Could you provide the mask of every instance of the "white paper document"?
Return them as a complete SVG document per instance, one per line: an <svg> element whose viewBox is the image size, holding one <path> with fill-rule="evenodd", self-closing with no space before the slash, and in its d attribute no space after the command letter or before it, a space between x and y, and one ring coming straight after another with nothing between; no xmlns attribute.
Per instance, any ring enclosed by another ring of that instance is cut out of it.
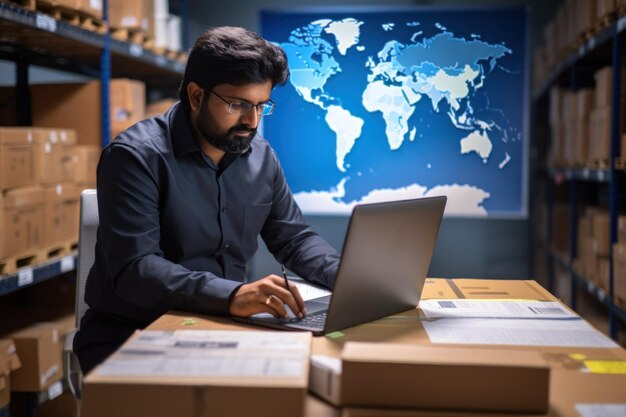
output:
<svg viewBox="0 0 626 417"><path fill-rule="evenodd" d="M97 370L97 374L114 376L176 376L259 377L298 377L304 372L304 362L308 357L310 349L310 336L305 334L276 332L178 330L180 331L144 331L137 337L120 349Z"/></svg>
<svg viewBox="0 0 626 417"><path fill-rule="evenodd" d="M498 300L480 299L476 300L456 299L431 299L429 300L421 300L419 304L420 310L429 318L459 317L468 318L530 318L553 319L573 319L579 317L556 301L518 300Z"/></svg>
<svg viewBox="0 0 626 417"><path fill-rule="evenodd" d="M614 348L619 347L613 341L595 329L582 319L566 320L498 319L458 318L441 318L439 319L427 319L421 321L432 343L463 344L498 345L549 346L583 347L596 348Z"/></svg>
<svg viewBox="0 0 626 417"><path fill-rule="evenodd" d="M626 416L626 403L620 404L592 404L576 404L576 408L581 417L622 417Z"/></svg>
<svg viewBox="0 0 626 417"><path fill-rule="evenodd" d="M314 286L305 282L295 281L290 281L290 285L295 285L298 289L304 301L322 297L332 294L330 291Z"/></svg>

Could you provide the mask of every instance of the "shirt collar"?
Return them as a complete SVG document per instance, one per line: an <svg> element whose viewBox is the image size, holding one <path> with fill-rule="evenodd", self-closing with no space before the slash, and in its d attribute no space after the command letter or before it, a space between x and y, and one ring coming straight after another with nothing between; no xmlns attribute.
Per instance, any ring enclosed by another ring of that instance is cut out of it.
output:
<svg viewBox="0 0 626 417"><path fill-rule="evenodd" d="M170 116L171 125L170 129L173 149L176 157L182 156L192 152L202 152L193 135L188 115L181 103L177 102L170 111L173 113ZM252 143L245 152L240 155L241 156L249 155L252 151Z"/></svg>

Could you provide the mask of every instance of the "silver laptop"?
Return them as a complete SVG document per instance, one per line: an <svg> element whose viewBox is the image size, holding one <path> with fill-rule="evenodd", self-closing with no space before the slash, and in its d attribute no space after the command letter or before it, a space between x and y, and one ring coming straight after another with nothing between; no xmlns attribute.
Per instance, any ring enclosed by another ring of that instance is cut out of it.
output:
<svg viewBox="0 0 626 417"><path fill-rule="evenodd" d="M236 321L284 330L310 331L315 335L323 335L415 308L418 304L436 241L446 202L446 196L399 201L358 205L353 209L332 294L329 296L306 301L307 316L301 320L295 317L286 319L270 317L266 315L247 317L232 317Z"/></svg>

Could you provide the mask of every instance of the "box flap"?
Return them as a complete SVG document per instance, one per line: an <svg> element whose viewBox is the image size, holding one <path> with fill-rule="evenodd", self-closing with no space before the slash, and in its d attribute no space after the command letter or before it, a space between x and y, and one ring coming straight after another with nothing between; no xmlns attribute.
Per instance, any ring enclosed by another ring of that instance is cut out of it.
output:
<svg viewBox="0 0 626 417"><path fill-rule="evenodd" d="M80 197L80 190L78 186L72 183L68 182L63 182L44 186L45 200L47 203L55 201L59 201L78 200Z"/></svg>

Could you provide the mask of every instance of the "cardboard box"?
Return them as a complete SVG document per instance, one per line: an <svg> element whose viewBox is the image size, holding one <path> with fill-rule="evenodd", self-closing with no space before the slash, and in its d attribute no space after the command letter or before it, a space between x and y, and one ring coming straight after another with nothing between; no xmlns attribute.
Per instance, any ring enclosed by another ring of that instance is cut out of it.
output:
<svg viewBox="0 0 626 417"><path fill-rule="evenodd" d="M110 84L111 108L111 137L115 137L124 130L145 118L145 85L143 82L126 79L113 79Z"/></svg>
<svg viewBox="0 0 626 417"><path fill-rule="evenodd" d="M92 16L98 19L102 19L103 15L103 4L102 0L79 0L79 10Z"/></svg>
<svg viewBox="0 0 626 417"><path fill-rule="evenodd" d="M287 332L214 331L182 330L175 332L145 331L137 333L114 354L87 376L84 382L81 415L93 417L107 416L128 417L152 417L158 415L168 415L218 417L258 417L299 416L304 414L304 401L307 387L311 338L310 333ZM160 353L157 355L130 355L125 352L138 349ZM132 361L142 362L142 366L132 369Z"/></svg>
<svg viewBox="0 0 626 417"><path fill-rule="evenodd" d="M109 0L109 23L111 27L118 29L129 28L127 29L141 30L150 37L154 37L154 0L136 0L132 1L122 0Z"/></svg>
<svg viewBox="0 0 626 417"><path fill-rule="evenodd" d="M519 350L456 348L378 343L361 343L347 342L342 352L341 404L351 406L388 406L402 408L420 408L431 409L547 413L549 404L550 368L538 352ZM424 381L416 390L415 381ZM363 381L377 381L369 385Z"/></svg>
<svg viewBox="0 0 626 417"><path fill-rule="evenodd" d="M77 185L70 183L60 183L50 186L44 187L45 200L44 217L44 246L51 246L61 242L78 241L80 192Z"/></svg>
<svg viewBox="0 0 626 417"><path fill-rule="evenodd" d="M4 232L2 238L4 242L2 247L4 251L0 256L2 258L24 254L43 247L44 243L44 196L43 189L38 186L30 186L11 190L5 193L3 200Z"/></svg>
<svg viewBox="0 0 626 417"><path fill-rule="evenodd" d="M580 259L581 272L588 278L595 282L598 268L598 260L597 256L594 252L594 244L593 237L586 235L578 235L578 259Z"/></svg>
<svg viewBox="0 0 626 417"><path fill-rule="evenodd" d="M31 85L31 92L33 125L43 127L53 126L63 128L71 128L76 130L77 142L81 144L94 144L102 146L101 107L100 81L91 81L86 83L45 84Z"/></svg>
<svg viewBox="0 0 626 417"><path fill-rule="evenodd" d="M613 245L613 263L614 293L615 297L622 307L626 306L626 245L619 243Z"/></svg>
<svg viewBox="0 0 626 417"><path fill-rule="evenodd" d="M597 285L604 289L608 291L609 287L610 267L610 261L608 257L598 256L597 265L597 272L596 277L597 281Z"/></svg>
<svg viewBox="0 0 626 417"><path fill-rule="evenodd" d="M593 227L592 232L594 240L594 244L593 249L595 254L608 257L610 253L610 221L608 212L604 211L596 212L592 214Z"/></svg>
<svg viewBox="0 0 626 417"><path fill-rule="evenodd" d="M38 171L38 183L44 185L48 185L57 183L63 180L64 146L73 145L76 143L76 136L74 130L56 129L33 128L33 137L36 148L36 152Z"/></svg>
<svg viewBox="0 0 626 417"><path fill-rule="evenodd" d="M578 17L577 22L578 30L579 34L583 34L587 32L591 31L595 29L596 20L597 16L596 4L596 0L577 0L576 10Z"/></svg>
<svg viewBox="0 0 626 417"><path fill-rule="evenodd" d="M626 244L626 215L619 215L618 218L618 242Z"/></svg>
<svg viewBox="0 0 626 417"><path fill-rule="evenodd" d="M37 184L38 178L38 169L37 164L38 160L35 156L35 147L31 130L27 128L16 128L0 128L0 191Z"/></svg>
<svg viewBox="0 0 626 417"><path fill-rule="evenodd" d="M39 323L12 334L10 337L14 340L17 351L23 366L11 374L12 391L40 392L61 379L62 375L62 365L61 361L62 345L57 325L53 323Z"/></svg>
<svg viewBox="0 0 626 417"><path fill-rule="evenodd" d="M19 358L17 354L15 345L12 339L0 339L0 410L10 403L10 373L18 369L21 365Z"/></svg>
<svg viewBox="0 0 626 417"><path fill-rule="evenodd" d="M69 146L64 149L65 156L63 162L63 177L64 181L71 181L78 184L85 183L96 183L96 170L102 150L101 145L77 145L75 146Z"/></svg>

